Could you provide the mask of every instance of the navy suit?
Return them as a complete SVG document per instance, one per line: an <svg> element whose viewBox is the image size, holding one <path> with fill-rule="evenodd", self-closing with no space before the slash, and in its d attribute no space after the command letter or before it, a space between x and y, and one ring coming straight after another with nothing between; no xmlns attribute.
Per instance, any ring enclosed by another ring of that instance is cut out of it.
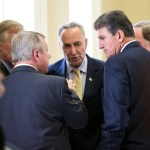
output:
<svg viewBox="0 0 150 150"><path fill-rule="evenodd" d="M38 73L33 67L27 66L19 66L14 68L11 74L4 80L4 84L6 88L6 92L0 101L0 124L3 128L6 141L23 150L71 150L69 142L68 131L68 126L75 128L81 128L86 125L87 117L87 112L85 107L83 103L79 99L76 94L71 92L68 88L68 86L65 78L58 77L54 76L49 76Z"/></svg>
<svg viewBox="0 0 150 150"><path fill-rule="evenodd" d="M99 150L150 150L150 52L141 47L138 42L132 42L126 46L123 51L116 55L108 59L105 64L104 77L104 98L103 102L104 106L104 120L105 124L103 126L102 142Z"/></svg>
<svg viewBox="0 0 150 150"><path fill-rule="evenodd" d="M99 141L100 143L101 129L101 125L103 121L102 108L102 100L101 91L103 87L103 70L104 62L101 61L90 57L87 54L87 60L88 64L87 69L87 74L86 78L85 89L83 97L83 101L88 111L88 123L86 127L82 129L71 130L70 137L70 141L72 149L73 150L96 150L96 146L97 148ZM47 74L51 74L66 77L66 63L65 59L61 59L61 60L49 66L49 73Z"/></svg>

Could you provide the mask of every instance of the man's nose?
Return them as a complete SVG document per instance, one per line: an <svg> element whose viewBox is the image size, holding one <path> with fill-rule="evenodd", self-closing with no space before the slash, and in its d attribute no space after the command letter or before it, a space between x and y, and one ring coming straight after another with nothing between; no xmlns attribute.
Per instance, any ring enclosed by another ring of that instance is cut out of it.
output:
<svg viewBox="0 0 150 150"><path fill-rule="evenodd" d="M99 42L99 49L103 49L104 46L102 42Z"/></svg>
<svg viewBox="0 0 150 150"><path fill-rule="evenodd" d="M71 54L75 54L76 52L76 48L73 44L71 47Z"/></svg>

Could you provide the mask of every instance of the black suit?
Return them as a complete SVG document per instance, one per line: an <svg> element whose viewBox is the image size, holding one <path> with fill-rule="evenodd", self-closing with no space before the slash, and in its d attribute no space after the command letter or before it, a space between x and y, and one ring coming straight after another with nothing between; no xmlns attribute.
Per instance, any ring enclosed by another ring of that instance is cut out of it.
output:
<svg viewBox="0 0 150 150"><path fill-rule="evenodd" d="M0 60L0 68L1 72L5 75L3 76L8 76L9 75L12 68L5 62L6 64L5 66L4 61ZM7 65L7 66L6 67L6 65Z"/></svg>
<svg viewBox="0 0 150 150"><path fill-rule="evenodd" d="M83 101L88 111L88 123L86 127L82 129L72 130L70 136L70 140L72 148L72 150L96 150L96 146L97 148L99 141L100 143L101 129L101 125L103 121L102 110L102 99L101 92L103 85L103 69L104 63L101 61L87 56L88 65L87 68L87 73L86 80L85 89L83 97ZM66 63L65 59L63 59L49 66L49 73L47 74L52 74L61 76L66 77Z"/></svg>
<svg viewBox="0 0 150 150"><path fill-rule="evenodd" d="M0 150L3 150L4 146L4 136L2 128L0 126Z"/></svg>
<svg viewBox="0 0 150 150"><path fill-rule="evenodd" d="M14 68L11 74L4 80L4 84L6 89L5 95L1 98L0 103L0 124L3 128L5 136L7 142L23 150L71 150L69 142L68 131L68 126L75 128L81 128L86 125L87 113L84 105L79 99L76 94L71 92L68 88L67 84L66 79L59 77L53 76L49 76L37 73L36 69L32 67L28 66L19 66Z"/></svg>
<svg viewBox="0 0 150 150"><path fill-rule="evenodd" d="M104 106L104 120L105 124L103 126L103 133L101 146L98 150L150 150L150 52L141 47L138 42L132 42L126 46L123 51L116 55L108 59L105 64L104 79L104 98L103 102Z"/></svg>

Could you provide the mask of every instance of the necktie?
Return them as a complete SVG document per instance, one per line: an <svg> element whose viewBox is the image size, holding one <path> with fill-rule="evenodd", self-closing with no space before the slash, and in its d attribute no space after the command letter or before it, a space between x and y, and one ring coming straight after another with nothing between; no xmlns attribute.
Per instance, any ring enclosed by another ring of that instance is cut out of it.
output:
<svg viewBox="0 0 150 150"><path fill-rule="evenodd" d="M76 92L77 94L80 98L82 101L82 77L80 73L80 70L76 68L76 69L73 70L76 75L75 76L73 80L73 81L76 86Z"/></svg>

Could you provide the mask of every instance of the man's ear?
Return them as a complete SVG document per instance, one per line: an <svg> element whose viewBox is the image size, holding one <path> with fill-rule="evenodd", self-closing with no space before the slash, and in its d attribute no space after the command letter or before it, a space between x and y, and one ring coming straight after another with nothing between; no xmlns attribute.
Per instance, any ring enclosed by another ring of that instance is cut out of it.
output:
<svg viewBox="0 0 150 150"><path fill-rule="evenodd" d="M63 55L64 53L64 51L62 46L59 40L59 46L62 53Z"/></svg>
<svg viewBox="0 0 150 150"><path fill-rule="evenodd" d="M59 41L59 46L61 49L61 43Z"/></svg>
<svg viewBox="0 0 150 150"><path fill-rule="evenodd" d="M87 50L88 39L86 37L85 42L86 45L85 46Z"/></svg>
<svg viewBox="0 0 150 150"><path fill-rule="evenodd" d="M37 62L39 59L39 52L36 48L33 52L33 57Z"/></svg>
<svg viewBox="0 0 150 150"><path fill-rule="evenodd" d="M122 30L118 30L117 32L118 36L118 39L119 43L123 42L123 41L125 37L125 35L123 31Z"/></svg>

